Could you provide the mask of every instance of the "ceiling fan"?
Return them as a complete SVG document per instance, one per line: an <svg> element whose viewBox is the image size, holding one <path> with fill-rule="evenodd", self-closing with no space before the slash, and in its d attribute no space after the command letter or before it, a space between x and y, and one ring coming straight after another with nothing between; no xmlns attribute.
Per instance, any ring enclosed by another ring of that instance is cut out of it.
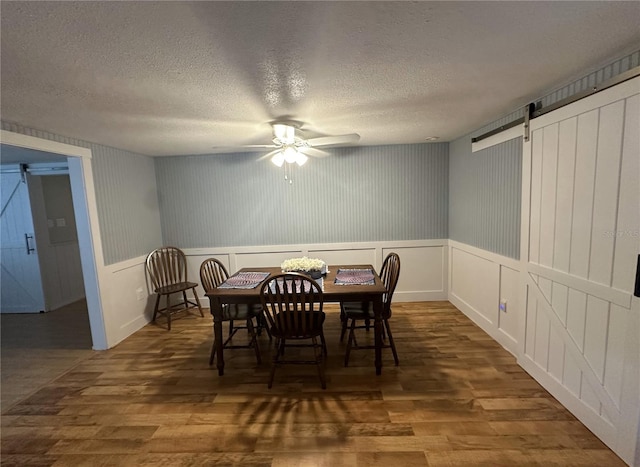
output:
<svg viewBox="0 0 640 467"><path fill-rule="evenodd" d="M307 156L316 157L325 157L331 155L318 147L322 147L338 146L356 142L361 138L357 133L329 136L324 136L305 139L303 133L300 129L301 125L299 122L287 122L272 122L273 134L272 144L266 145L253 145L244 147L263 148L274 148L273 150L256 160L260 161L271 158L272 163L279 167L286 163L302 166L308 160Z"/></svg>

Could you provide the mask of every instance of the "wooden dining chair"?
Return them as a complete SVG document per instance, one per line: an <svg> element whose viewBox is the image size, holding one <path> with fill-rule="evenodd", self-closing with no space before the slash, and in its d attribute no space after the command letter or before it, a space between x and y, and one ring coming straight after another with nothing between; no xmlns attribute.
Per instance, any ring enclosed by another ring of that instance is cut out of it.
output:
<svg viewBox="0 0 640 467"><path fill-rule="evenodd" d="M232 349L243 348L254 348L258 364L262 363L259 348L257 341L257 334L256 329L253 323L254 318L259 319L262 314L262 310L249 305L241 304L223 304L222 309L222 321L229 321L229 333L227 338L223 343L223 347ZM225 266L218 260L214 258L209 258L202 262L200 269L200 276L202 285L205 290L210 290L217 287L229 278L229 274ZM248 344L240 345L232 343L232 339L240 329L247 329L250 336L250 340ZM215 333L209 361L209 365L212 366L215 357L216 349ZM234 326L234 321L245 323L244 325Z"/></svg>
<svg viewBox="0 0 640 467"><path fill-rule="evenodd" d="M146 257L146 270L153 289L157 296L152 319L155 323L158 312L166 316L168 330L171 330L171 318L175 313L196 308L202 317L204 316L196 290L197 283L188 281L186 255L178 248L170 246L164 246L153 251ZM177 304L172 304L171 299L174 294L180 294L182 301ZM195 301L188 300L187 293L191 289ZM160 308L161 297L165 297L166 303L165 308Z"/></svg>
<svg viewBox="0 0 640 467"><path fill-rule="evenodd" d="M283 364L316 364L322 388L326 390L326 381L324 369L324 361L325 349L323 327L325 316L323 309L323 293L317 282L305 275L297 273L284 273L273 276L263 284L260 294L264 312L271 330L271 334L276 338L276 345L268 385L271 389L273 382L276 368ZM298 358L285 358L285 347L307 347L313 350L314 360L305 359L301 354Z"/></svg>
<svg viewBox="0 0 640 467"><path fill-rule="evenodd" d="M349 334L344 365L348 366L349 359L351 350L358 349L375 349L374 345L362 346L358 346L355 333L355 329L369 329L369 322L374 320L374 312L371 302L345 302L340 304L342 325L341 341L348 328ZM389 344L383 344L383 348L391 348L396 366L399 364L399 361L389 322L392 314L391 305L393 294L395 290L399 276L400 270L400 257L394 252L388 254L384 261L379 275L387 291L383 296L383 308L382 312L383 330L383 339L385 339L385 331L388 338ZM357 323L362 321L362 325Z"/></svg>
<svg viewBox="0 0 640 467"><path fill-rule="evenodd" d="M201 265L200 271L201 283L205 290L217 287L228 279L230 276L226 268L218 259L211 258L204 261ZM240 329L248 329L248 324L236 326L232 318L229 322L229 339ZM238 307L238 304L233 306Z"/></svg>

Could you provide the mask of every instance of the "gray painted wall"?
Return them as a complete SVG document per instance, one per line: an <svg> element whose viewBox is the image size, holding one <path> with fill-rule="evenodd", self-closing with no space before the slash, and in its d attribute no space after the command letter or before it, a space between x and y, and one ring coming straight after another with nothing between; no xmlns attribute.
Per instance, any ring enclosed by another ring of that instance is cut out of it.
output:
<svg viewBox="0 0 640 467"><path fill-rule="evenodd" d="M37 130L2 121L2 129L18 133L91 149L92 153L92 164L96 198L105 264L112 264L128 259L144 255L162 244L153 158L113 148Z"/></svg>
<svg viewBox="0 0 640 467"><path fill-rule="evenodd" d="M329 149L333 156L321 159L311 158L306 165L294 172L292 185L284 182L283 171L267 161L255 162L260 153L159 158L155 160L164 242L186 248L255 245L448 238L448 143L426 144Z"/></svg>
<svg viewBox="0 0 640 467"><path fill-rule="evenodd" d="M522 136L471 154L471 139L467 137L458 139L450 144L449 217L449 238L512 258L519 258L521 181Z"/></svg>
<svg viewBox="0 0 640 467"><path fill-rule="evenodd" d="M49 243L53 244L71 242L77 243L77 234L74 210L70 183L68 175L51 175L41 177L42 190L46 217L47 221L47 228Z"/></svg>

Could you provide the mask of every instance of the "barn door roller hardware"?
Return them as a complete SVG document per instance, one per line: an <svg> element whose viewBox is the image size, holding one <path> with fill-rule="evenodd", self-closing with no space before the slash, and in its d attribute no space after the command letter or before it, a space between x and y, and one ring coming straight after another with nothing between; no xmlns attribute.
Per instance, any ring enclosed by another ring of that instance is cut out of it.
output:
<svg viewBox="0 0 640 467"><path fill-rule="evenodd" d="M547 106L543 106L541 101L527 104L524 108L524 116L481 135L472 138L472 143L475 143L513 127L524 123L524 141L528 141L530 136L529 121L557 109L589 96L636 77L640 75L640 65L629 70L582 91Z"/></svg>

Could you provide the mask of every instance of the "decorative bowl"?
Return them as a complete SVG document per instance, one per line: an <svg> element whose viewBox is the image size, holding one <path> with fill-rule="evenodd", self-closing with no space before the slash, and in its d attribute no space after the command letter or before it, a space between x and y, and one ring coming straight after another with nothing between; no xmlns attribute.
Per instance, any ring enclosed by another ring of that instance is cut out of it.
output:
<svg viewBox="0 0 640 467"><path fill-rule="evenodd" d="M309 271L305 271L304 273L308 275L313 279L318 279L322 277L322 271L318 270L311 270Z"/></svg>

